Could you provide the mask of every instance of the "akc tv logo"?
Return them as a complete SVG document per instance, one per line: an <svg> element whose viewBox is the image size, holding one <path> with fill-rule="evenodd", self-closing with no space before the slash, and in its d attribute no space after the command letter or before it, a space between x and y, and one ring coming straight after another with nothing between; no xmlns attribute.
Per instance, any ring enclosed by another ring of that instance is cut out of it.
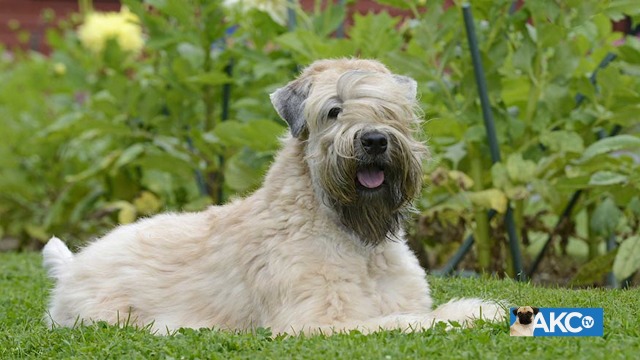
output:
<svg viewBox="0 0 640 360"><path fill-rule="evenodd" d="M603 336L604 323L603 308L540 308L527 306L510 309L510 336Z"/></svg>

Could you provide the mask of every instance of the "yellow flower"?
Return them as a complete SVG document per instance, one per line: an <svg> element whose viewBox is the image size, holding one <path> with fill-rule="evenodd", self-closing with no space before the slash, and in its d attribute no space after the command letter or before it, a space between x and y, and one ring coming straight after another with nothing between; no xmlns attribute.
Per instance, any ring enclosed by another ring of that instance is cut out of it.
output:
<svg viewBox="0 0 640 360"><path fill-rule="evenodd" d="M54 74L61 76L65 74L66 72L66 68L65 64L61 63L58 62L53 65L53 68Z"/></svg>
<svg viewBox="0 0 640 360"><path fill-rule="evenodd" d="M123 51L135 54L140 52L144 44L141 27L137 16L129 11L126 7L122 7L120 12L94 12L87 15L84 22L78 29L78 35L80 40L84 47L95 53L99 53L103 52L109 39L114 40Z"/></svg>

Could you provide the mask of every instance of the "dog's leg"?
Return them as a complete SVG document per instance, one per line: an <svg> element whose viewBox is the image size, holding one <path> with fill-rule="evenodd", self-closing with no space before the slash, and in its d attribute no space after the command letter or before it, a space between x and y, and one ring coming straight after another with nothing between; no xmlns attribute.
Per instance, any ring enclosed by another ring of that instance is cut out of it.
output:
<svg viewBox="0 0 640 360"><path fill-rule="evenodd" d="M499 303L484 300L475 298L466 298L464 299L454 299L437 307L432 314L438 320L447 322L452 321L458 322L464 325L470 325L473 320L478 319L483 319L489 321L499 321L505 318L507 310L505 306Z"/></svg>
<svg viewBox="0 0 640 360"><path fill-rule="evenodd" d="M366 334L386 330L400 330L404 332L410 332L426 330L441 322L448 324L452 321L458 322L465 327L471 327L475 319L483 319L489 321L499 321L505 317L505 312L500 304L477 299L461 299L451 301L438 307L434 312L422 315L404 314L397 314L350 323L338 323L334 325L306 326L298 326L292 325L290 329L282 331L290 333L321 334L329 335L335 333L343 333L352 330L357 330Z"/></svg>

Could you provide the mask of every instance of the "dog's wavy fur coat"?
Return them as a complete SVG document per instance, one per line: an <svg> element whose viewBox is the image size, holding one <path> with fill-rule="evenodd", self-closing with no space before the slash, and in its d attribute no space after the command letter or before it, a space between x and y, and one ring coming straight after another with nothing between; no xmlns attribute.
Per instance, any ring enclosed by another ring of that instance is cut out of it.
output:
<svg viewBox="0 0 640 360"><path fill-rule="evenodd" d="M56 281L47 317L50 323L71 327L80 320L147 325L158 331L174 330L181 327L249 330L259 327L270 327L274 333L326 333L354 329L369 332L384 329L418 330L432 326L435 321L466 321L474 318L501 319L505 313L497 303L476 299L454 300L433 310L425 273L406 244L401 226L402 216L420 191L421 163L427 149L411 136L420 123L415 111L415 81L392 74L381 63L365 60L327 60L314 63L299 78L271 96L279 114L288 122L291 132L286 138L260 189L248 197L196 213L162 214L117 228L73 255L59 239L53 237L43 250L44 266ZM358 153L360 134L371 129L382 132L389 138L388 158L381 160L386 181L382 190L364 191L354 186L358 166L368 157ZM325 113L334 108L341 113L330 119Z"/></svg>

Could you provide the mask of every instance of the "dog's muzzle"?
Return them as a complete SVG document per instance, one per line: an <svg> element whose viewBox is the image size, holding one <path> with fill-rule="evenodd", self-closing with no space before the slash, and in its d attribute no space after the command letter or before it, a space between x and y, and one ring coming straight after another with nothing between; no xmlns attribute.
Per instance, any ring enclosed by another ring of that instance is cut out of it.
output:
<svg viewBox="0 0 640 360"><path fill-rule="evenodd" d="M387 148L388 140L386 135L378 131L370 131L363 134L360 139L362 146L366 153L373 156L383 154Z"/></svg>
<svg viewBox="0 0 640 360"><path fill-rule="evenodd" d="M522 313L518 312L517 316L518 316L520 324L525 325L531 324L533 321L533 313L529 312L525 313Z"/></svg>
<svg viewBox="0 0 640 360"><path fill-rule="evenodd" d="M384 133L377 131L369 131L362 134L359 140L362 147L368 158L375 159L382 157L387 152L388 138ZM377 165L371 164L369 165L361 166L357 171L356 176L357 182L362 188L369 189L375 189L379 187L384 183L385 178L384 167Z"/></svg>

